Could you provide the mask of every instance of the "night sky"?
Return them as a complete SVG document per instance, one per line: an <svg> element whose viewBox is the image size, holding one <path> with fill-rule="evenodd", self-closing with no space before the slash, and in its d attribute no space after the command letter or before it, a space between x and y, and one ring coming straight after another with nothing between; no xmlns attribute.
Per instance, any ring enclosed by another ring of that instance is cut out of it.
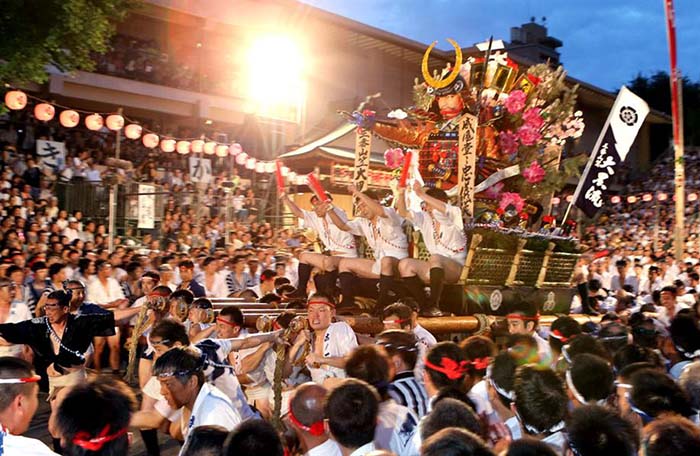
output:
<svg viewBox="0 0 700 456"><path fill-rule="evenodd" d="M638 74L649 75L659 70L668 71L669 63L663 0L585 0L574 2L558 0L498 0L484 1L462 0L306 0L305 2L326 10L423 43L439 40L438 48L449 49L446 38L455 38L464 48L485 40L491 35L496 39L510 40L510 27L529 22L531 16L535 16L540 24L544 15L549 34L565 44L559 49L562 63L570 75L608 90L615 91ZM675 0L679 68L683 74L696 81L700 80L700 0Z"/></svg>

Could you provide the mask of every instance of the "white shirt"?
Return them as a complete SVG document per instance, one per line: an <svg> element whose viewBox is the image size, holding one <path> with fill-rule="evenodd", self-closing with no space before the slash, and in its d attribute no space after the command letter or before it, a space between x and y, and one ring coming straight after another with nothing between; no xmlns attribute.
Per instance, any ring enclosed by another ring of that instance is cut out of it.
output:
<svg viewBox="0 0 700 456"><path fill-rule="evenodd" d="M614 275L611 280L611 290L616 291L622 289L623 285L627 285L631 286L634 294L638 293L639 289L639 279L635 275L631 274L630 275L626 275L624 280L624 284L620 283L620 275Z"/></svg>
<svg viewBox="0 0 700 456"><path fill-rule="evenodd" d="M19 302L11 302L7 320L3 323L15 323L34 318L26 304ZM14 344L7 346L0 346L0 356L12 356L16 357L22 353L23 344Z"/></svg>
<svg viewBox="0 0 700 456"><path fill-rule="evenodd" d="M220 390L214 386L205 382L202 386L193 406L192 412L186 423L184 420L184 414L181 418L181 426L182 434L185 439L183 449L186 445L191 430L199 426L212 425L220 426L229 431L233 430L235 427L243 421L240 415L233 405L230 399Z"/></svg>
<svg viewBox="0 0 700 456"><path fill-rule="evenodd" d="M29 456L57 456L57 454L50 450L44 443L39 440L26 437L13 435L0 427L0 455L12 456L16 455Z"/></svg>
<svg viewBox="0 0 700 456"><path fill-rule="evenodd" d="M118 282L113 278L109 277L107 280L107 285L106 287L101 283L97 277L95 277L88 286L87 293L87 301L93 302L99 305L105 305L118 299L122 299L125 297L122 289Z"/></svg>
<svg viewBox="0 0 700 456"><path fill-rule="evenodd" d="M418 324L413 328L413 332L417 339L418 345L418 358L414 370L415 377L421 384L423 381L423 375L425 359L426 354L429 348L437 344L436 338L427 330Z"/></svg>
<svg viewBox="0 0 700 456"><path fill-rule="evenodd" d="M356 335L350 326L344 322L336 322L330 324L324 335L323 350L323 357L343 357L352 352L354 348L358 346ZM325 379L333 377L342 378L346 377L345 370L324 364L317 368L307 365L313 382L322 384Z"/></svg>
<svg viewBox="0 0 700 456"><path fill-rule="evenodd" d="M355 240L353 234L340 229L331 221L329 214L322 218L312 211L302 210L304 226L311 229L318 234L324 246L336 256L348 258L357 258L357 254ZM341 209L333 208L333 209L343 222L347 223L347 215Z"/></svg>
<svg viewBox="0 0 700 456"><path fill-rule="evenodd" d="M377 217L376 222L373 224L369 219L358 217L353 220L346 223L352 234L365 237L369 246L374 252L374 257L378 260L386 256L390 256L398 259L402 259L408 257L408 243L406 235L402 228L403 218L392 208L384 208L385 217Z"/></svg>
<svg viewBox="0 0 700 456"><path fill-rule="evenodd" d="M363 456L377 449L373 441L368 443L358 448L349 455L350 456Z"/></svg>
<svg viewBox="0 0 700 456"><path fill-rule="evenodd" d="M304 456L341 456L342 453L337 443L331 439L327 439L324 443L313 448L308 451Z"/></svg>
<svg viewBox="0 0 700 456"><path fill-rule="evenodd" d="M548 341L543 338L536 332L534 332L533 337L537 343L538 347L538 355L541 363L545 365L549 365L551 361L552 356L550 347Z"/></svg>
<svg viewBox="0 0 700 456"><path fill-rule="evenodd" d="M410 217L414 225L423 235L423 240L428 251L432 254L440 255L451 259L461 264L465 263L467 250L461 210L457 207L446 204L446 210L445 214L433 209L431 213L425 212L409 211Z"/></svg>
<svg viewBox="0 0 700 456"><path fill-rule="evenodd" d="M214 277L213 285L211 289L207 288L206 284L207 278L205 274L200 281L201 285L204 287L206 296L212 298L223 298L228 297L229 292L226 283L225 277L223 277L217 273Z"/></svg>
<svg viewBox="0 0 700 456"><path fill-rule="evenodd" d="M419 455L419 447L415 447L414 437L418 430L418 419L412 410L404 406L398 404L392 400L383 401L379 406L379 412L377 418L377 425L375 429L374 442L377 448L391 451L397 455L408 456Z"/></svg>
<svg viewBox="0 0 700 456"><path fill-rule="evenodd" d="M488 397L487 384L485 380L479 380L470 390L467 395L474 403L476 408L476 414L488 416L494 412Z"/></svg>
<svg viewBox="0 0 700 456"><path fill-rule="evenodd" d="M71 227L67 227L62 231L62 235L67 237L69 243L72 243L74 240L79 238L79 233L77 229L69 228Z"/></svg>

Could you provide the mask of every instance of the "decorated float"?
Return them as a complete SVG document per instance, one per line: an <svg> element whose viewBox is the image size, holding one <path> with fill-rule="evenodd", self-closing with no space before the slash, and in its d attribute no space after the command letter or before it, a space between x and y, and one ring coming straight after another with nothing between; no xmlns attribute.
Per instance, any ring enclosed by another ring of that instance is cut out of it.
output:
<svg viewBox="0 0 700 456"><path fill-rule="evenodd" d="M567 146L581 136L584 126L581 112L576 110L577 87L565 84L565 70L544 64L522 67L508 57L505 52L488 50L483 56L465 58L456 42L449 40L455 50L455 63L441 70L430 70L429 58L435 42L426 50L422 63L423 82L416 79L412 106L380 112L371 108L376 104L373 99L354 112L341 113L356 126L354 182L358 188L366 188L369 178L369 159L373 135L393 145L384 155L397 180L402 173L426 186L442 188L461 206L468 238L468 253L458 288L447 294L452 303L447 305L457 313L505 313L509 304L525 298L540 303L542 313L568 312L574 290L571 281L579 255L574 222L570 221L559 227L550 211L552 197L572 176L577 176L586 156L566 157ZM420 234L412 233L413 256L427 258Z"/></svg>

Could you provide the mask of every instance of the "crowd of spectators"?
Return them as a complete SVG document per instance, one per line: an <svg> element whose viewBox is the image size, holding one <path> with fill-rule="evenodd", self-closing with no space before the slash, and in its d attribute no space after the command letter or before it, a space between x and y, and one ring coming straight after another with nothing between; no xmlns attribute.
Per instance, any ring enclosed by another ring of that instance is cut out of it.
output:
<svg viewBox="0 0 700 456"><path fill-rule="evenodd" d="M118 33L112 39L109 50L103 54L95 54L96 72L104 74L186 90L230 96L237 96L237 63L224 53L203 48L202 43L189 43L176 49L166 49L155 39L146 40Z"/></svg>
<svg viewBox="0 0 700 456"><path fill-rule="evenodd" d="M355 333L349 324L335 318L335 297L316 293L307 303L288 299L295 291L298 253L311 245L299 231L278 229L254 216L255 197L240 184L233 193L236 216L228 225L220 208L225 205L216 183L188 200L188 175L179 169L157 170L147 159L119 178L159 183L182 198L166 198L163 223L151 232L116 237L114 250L108 250L106 225L79 211L66 213L52 191L57 180L96 180L116 171L101 167L110 138L4 118L0 127L0 256L0 441L9 454L52 454L47 447L23 438L36 407L36 372L51 377L55 368L40 361L74 349L51 329L59 308L69 308L76 321L98 311L110 313L109 330L94 339L94 347L76 355L98 374L59 394L49 426L55 450L70 454L129 454L128 427L140 431L147 454L159 454L157 431L184 443L181 455L285 454L530 455L695 455L700 449L700 329L698 318L700 287L700 254L696 203L689 203L685 257L677 262L667 248L672 230L671 201L657 211L654 203L621 204L585 231L584 241L592 248L582 257L573 279L578 292L571 311L601 317L582 324L570 316L559 316L549 327L539 326L537 302L508 303L507 328L493 327L491 334L440 342L417 322L417 303L404 298L382 310L383 331L375 337ZM287 328L286 358L277 363L280 333L250 333L240 310L230 306L215 315L211 299L231 296L260 301L278 307L307 307L306 328L292 325L293 314L282 311L273 328ZM33 153L36 138L66 141L66 164L54 170L42 168ZM137 315L147 315L149 326L138 344L138 382L129 386L109 376L120 377L127 365L129 334L143 323ZM643 188L631 183L628 192L670 192L666 160L655 165ZM37 334L53 342L54 354L35 350L35 342L7 323L48 325ZM276 376L282 374L281 399L273 393ZM695 185L695 168L688 166L689 185ZM284 420L273 419L276 401ZM143 392L139 407L133 389Z"/></svg>

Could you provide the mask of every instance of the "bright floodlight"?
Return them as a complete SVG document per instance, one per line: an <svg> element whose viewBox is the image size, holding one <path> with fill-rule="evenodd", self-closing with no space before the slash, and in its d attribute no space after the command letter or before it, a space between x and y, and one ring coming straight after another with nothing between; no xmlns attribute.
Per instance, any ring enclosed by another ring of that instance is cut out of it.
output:
<svg viewBox="0 0 700 456"><path fill-rule="evenodd" d="M303 88L304 56L297 42L288 36L267 36L254 39L248 53L248 96L260 110L266 111L273 107L297 105L303 100Z"/></svg>

